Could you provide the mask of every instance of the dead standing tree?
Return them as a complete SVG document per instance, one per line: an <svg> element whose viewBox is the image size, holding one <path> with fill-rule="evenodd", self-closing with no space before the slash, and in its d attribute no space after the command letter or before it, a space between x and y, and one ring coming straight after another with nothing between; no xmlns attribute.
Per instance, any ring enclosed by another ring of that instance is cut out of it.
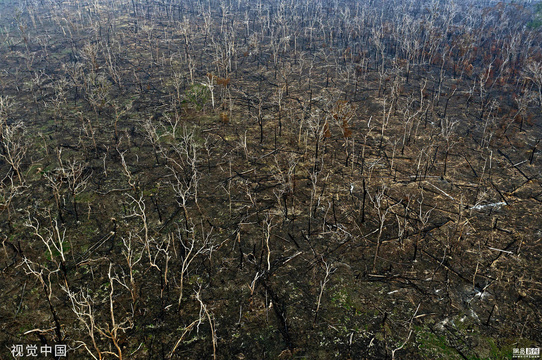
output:
<svg viewBox="0 0 542 360"><path fill-rule="evenodd" d="M199 147L194 137L194 132L186 127L177 130L178 134L172 133L168 134L171 142L163 152L165 154L167 161L166 167L170 170L173 179L170 184L176 196L177 202L183 211L185 222L186 230L188 230L189 217L188 210L188 205L189 201L194 201L197 205L198 199L198 186L201 174L198 169L199 161Z"/></svg>
<svg viewBox="0 0 542 360"><path fill-rule="evenodd" d="M79 321L83 324L90 342L81 340L75 342L82 346L93 359L98 360L102 359L107 355L111 355L121 360L124 358L124 353L123 338L125 333L134 326L133 317L133 313L122 313L118 306L116 306L117 301L115 300L119 295L119 291L115 284L120 285L120 289L129 287L124 278L118 275L114 270L114 265L110 262L107 274L109 292L106 296L100 295L92 292L87 289L82 289L78 291L73 291L67 286L62 287L71 303L71 309ZM102 314L97 308L97 303L104 303L108 308L106 314ZM108 342L113 345L113 349L106 343Z"/></svg>
<svg viewBox="0 0 542 360"><path fill-rule="evenodd" d="M53 329L56 342L63 342L65 337L59 313L60 306L54 301L57 297L53 295L57 283L62 287L68 287L68 257L71 247L69 242L66 238L66 229L61 227L56 220L49 218L50 222L50 226L44 227L38 219L34 218L30 216L24 225L31 230L33 236L40 241L46 247L45 256L47 261L34 261L24 256L22 263L18 266L23 266L27 275L32 275L38 280L42 287L54 325ZM36 331L42 335L43 331L37 329L26 332L26 334Z"/></svg>
<svg viewBox="0 0 542 360"><path fill-rule="evenodd" d="M25 135L26 131L26 128L22 121L20 121L10 124L8 124L0 118L0 158L7 162L18 179L20 184L24 184L24 181L21 167L26 154L31 144Z"/></svg>
<svg viewBox="0 0 542 360"><path fill-rule="evenodd" d="M3 178L0 178L0 212L7 210L9 228L11 227L12 219L11 207L13 202L16 197L23 194L25 187L24 179L22 175L22 163L31 144L25 137L25 128L22 122L8 124L8 120L9 110L13 103L8 97L0 96L0 160L4 160L10 167Z"/></svg>
<svg viewBox="0 0 542 360"><path fill-rule="evenodd" d="M392 208L400 203L392 204L391 206L388 202L388 199L386 195L387 185L383 185L371 196L369 192L368 193L369 198L376 212L378 223L378 228L375 253L373 261L372 272L376 272L376 266L379 258L381 245L382 245L382 237L387 217Z"/></svg>

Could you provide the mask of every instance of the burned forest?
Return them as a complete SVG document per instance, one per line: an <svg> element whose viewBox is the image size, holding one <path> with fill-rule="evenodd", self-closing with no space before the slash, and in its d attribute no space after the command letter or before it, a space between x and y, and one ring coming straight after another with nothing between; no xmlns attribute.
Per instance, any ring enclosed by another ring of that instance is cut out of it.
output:
<svg viewBox="0 0 542 360"><path fill-rule="evenodd" d="M523 355L539 359L542 334L542 3L479 0L0 0L0 358L145 359L510 359Z"/></svg>

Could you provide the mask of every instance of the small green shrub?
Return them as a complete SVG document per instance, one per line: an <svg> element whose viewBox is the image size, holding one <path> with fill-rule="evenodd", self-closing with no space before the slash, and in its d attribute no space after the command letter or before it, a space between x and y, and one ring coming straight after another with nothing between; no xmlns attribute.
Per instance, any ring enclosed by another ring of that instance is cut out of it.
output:
<svg viewBox="0 0 542 360"><path fill-rule="evenodd" d="M205 86L201 84L193 84L187 89L185 93L184 102L194 107L199 111L201 111L205 105L209 100L211 95L210 90Z"/></svg>

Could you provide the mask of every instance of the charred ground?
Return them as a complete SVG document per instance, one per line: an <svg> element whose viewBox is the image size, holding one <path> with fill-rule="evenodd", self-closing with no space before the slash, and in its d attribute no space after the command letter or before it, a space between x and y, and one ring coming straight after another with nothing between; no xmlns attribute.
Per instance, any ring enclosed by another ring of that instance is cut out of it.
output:
<svg viewBox="0 0 542 360"><path fill-rule="evenodd" d="M72 358L185 359L365 358L370 359L510 359L513 348L541 347L541 170L542 42L535 6L489 2L331 1L111 1L0 2L0 269L0 353L8 359L12 344L68 344Z"/></svg>

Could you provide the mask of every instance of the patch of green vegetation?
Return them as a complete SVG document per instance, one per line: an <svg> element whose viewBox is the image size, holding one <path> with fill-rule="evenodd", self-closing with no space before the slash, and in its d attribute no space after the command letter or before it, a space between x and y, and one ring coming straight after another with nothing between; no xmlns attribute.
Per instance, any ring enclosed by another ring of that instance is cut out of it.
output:
<svg viewBox="0 0 542 360"><path fill-rule="evenodd" d="M350 295L347 291L346 289L342 288L333 293L333 294L331 298L332 303L336 304L337 306L350 310L352 309L352 301Z"/></svg>
<svg viewBox="0 0 542 360"><path fill-rule="evenodd" d="M193 84L187 89L185 93L184 102L194 107L199 111L201 111L205 105L209 100L211 96L210 90L205 86L201 84Z"/></svg>
<svg viewBox="0 0 542 360"><path fill-rule="evenodd" d="M38 163L34 163L26 170L25 177L28 181L36 181L40 179L43 175L43 165Z"/></svg>
<svg viewBox="0 0 542 360"><path fill-rule="evenodd" d="M80 203L93 203L96 199L96 193L92 191L88 191L79 194L75 196L77 202Z"/></svg>
<svg viewBox="0 0 542 360"><path fill-rule="evenodd" d="M186 280L186 284L191 285L198 285L204 282L204 280L201 276L193 274L195 275L189 275L187 282Z"/></svg>
<svg viewBox="0 0 542 360"><path fill-rule="evenodd" d="M157 194L158 190L155 186L154 188L148 189L144 189L142 192L143 196L148 197L153 196Z"/></svg>
<svg viewBox="0 0 542 360"><path fill-rule="evenodd" d="M52 258L60 257L61 253L60 250L53 247L51 247L51 252L47 252L46 251L45 256L47 260L52 261ZM70 251L71 247L69 243L70 242L64 241L61 243L61 247L62 253L66 254L66 253Z"/></svg>
<svg viewBox="0 0 542 360"><path fill-rule="evenodd" d="M539 2L535 7L535 11L534 18L530 21L528 22L527 27L530 29L537 29L541 27L542 25L542 2Z"/></svg>
<svg viewBox="0 0 542 360"><path fill-rule="evenodd" d="M483 358L492 359L509 359L512 357L513 349L511 346L499 347L495 340L490 338L486 338L482 340L483 344L488 351L486 352L489 354L481 354ZM484 350L479 347L480 350Z"/></svg>
<svg viewBox="0 0 542 360"><path fill-rule="evenodd" d="M356 300L357 298L352 287L343 284L338 287L336 291L332 293L331 300L332 303L343 310L358 316L363 315L363 313L368 313L365 311L361 312L361 304ZM378 311L375 312L378 314Z"/></svg>
<svg viewBox="0 0 542 360"><path fill-rule="evenodd" d="M512 348L513 340L509 344L499 345L495 339L481 335L478 330L469 325L465 325L466 321L461 321L462 317L458 314L450 323L450 327L447 332L430 329L428 325L414 327L416 332L416 341L421 352L426 358L437 359L462 359L464 355L468 360L510 359L512 356ZM523 347L530 347L526 343ZM457 346L452 345L457 342Z"/></svg>
<svg viewBox="0 0 542 360"><path fill-rule="evenodd" d="M97 229L87 222L83 222L80 227L79 229L79 233L88 237L95 235L97 231ZM86 250L87 249L83 250L86 251Z"/></svg>
<svg viewBox="0 0 542 360"><path fill-rule="evenodd" d="M23 324L19 329L19 333L22 334L23 334L28 331L33 329L34 327L30 324Z"/></svg>
<svg viewBox="0 0 542 360"><path fill-rule="evenodd" d="M50 164L48 165L40 171L41 176L42 175L45 175L52 171L55 167L53 164Z"/></svg>
<svg viewBox="0 0 542 360"><path fill-rule="evenodd" d="M419 344L419 348L423 354L430 358L453 359L459 358L459 355L455 349L449 346L445 335L438 335L432 332L428 329L423 327L415 327L417 334L417 339L416 339Z"/></svg>

